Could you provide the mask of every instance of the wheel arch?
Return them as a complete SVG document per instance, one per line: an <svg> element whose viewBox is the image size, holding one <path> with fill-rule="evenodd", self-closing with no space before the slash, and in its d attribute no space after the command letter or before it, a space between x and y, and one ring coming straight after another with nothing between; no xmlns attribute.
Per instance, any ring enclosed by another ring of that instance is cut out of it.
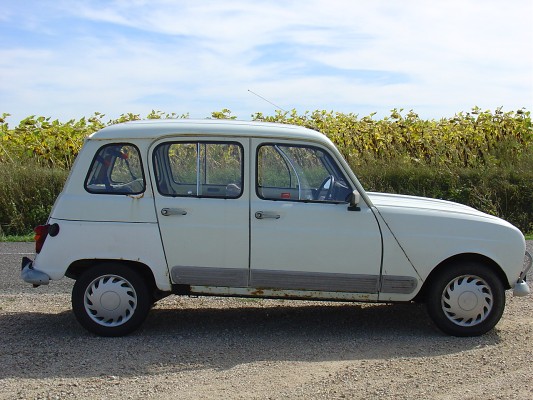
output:
<svg viewBox="0 0 533 400"><path fill-rule="evenodd" d="M488 257L481 254L473 253L464 253L455 255L444 260L433 269L425 280L421 289L413 301L423 302L427 295L427 290L435 276L436 276L444 269L453 264L457 264L463 262L476 262L481 263L494 272L503 285L506 290L511 288L508 281L507 277L502 269L495 261Z"/></svg>
<svg viewBox="0 0 533 400"><path fill-rule="evenodd" d="M108 264L123 265L140 274L143 279L146 283L150 291L154 293L154 295L160 291L158 290L153 272L148 265L140 262L128 260L106 259L82 259L74 262L69 266L65 274L65 276L75 280L86 270L97 265Z"/></svg>

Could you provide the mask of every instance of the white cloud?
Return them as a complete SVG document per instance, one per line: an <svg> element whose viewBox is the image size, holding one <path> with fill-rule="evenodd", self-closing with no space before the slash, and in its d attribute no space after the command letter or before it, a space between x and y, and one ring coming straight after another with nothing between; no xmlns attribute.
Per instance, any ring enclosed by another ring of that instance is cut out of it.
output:
<svg viewBox="0 0 533 400"><path fill-rule="evenodd" d="M82 117L98 110L114 117L123 112L137 112L144 115L153 108L205 117L213 111L226 107L245 120L254 112L273 113L271 105L248 92L250 88L283 108L296 108L300 111L320 109L367 114L373 110L384 114L396 107L413 108L423 116L437 118L473 107L514 109L533 106L533 38L530 17L533 6L528 0L503 3L492 0L481 2L472 0L431 3L415 0L402 2L376 1L277 1L255 2L231 0L226 2L212 1L40 1L24 7L8 4L0 31L0 112L12 112L14 120L36 113L61 118Z"/></svg>

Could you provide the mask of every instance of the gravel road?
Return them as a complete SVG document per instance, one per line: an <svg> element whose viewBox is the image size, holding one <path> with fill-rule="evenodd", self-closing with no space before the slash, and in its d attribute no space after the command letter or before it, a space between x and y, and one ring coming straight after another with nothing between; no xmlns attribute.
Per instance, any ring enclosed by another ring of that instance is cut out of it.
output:
<svg viewBox="0 0 533 400"><path fill-rule="evenodd" d="M531 298L513 298L508 292L506 312L493 332L477 338L456 338L443 335L432 326L422 305L376 305L268 300L168 297L157 304L140 330L125 338L101 338L89 334L78 325L71 312L70 299L72 281L68 279L35 289L19 280L20 259L24 253L33 254L33 243L0 243L0 399L221 399L529 399L533 398L533 351L530 342L533 338L533 305ZM533 242L528 242L529 251L533 251Z"/></svg>

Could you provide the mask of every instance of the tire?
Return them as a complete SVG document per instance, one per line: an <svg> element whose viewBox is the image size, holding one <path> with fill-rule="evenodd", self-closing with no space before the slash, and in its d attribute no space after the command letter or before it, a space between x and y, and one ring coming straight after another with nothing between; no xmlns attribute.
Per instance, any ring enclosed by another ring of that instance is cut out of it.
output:
<svg viewBox="0 0 533 400"><path fill-rule="evenodd" d="M428 313L433 322L445 333L454 336L465 337L482 335L491 330L499 321L503 313L505 305L505 292L503 284L496 274L491 268L481 263L468 261L448 265L431 280L426 300Z"/></svg>
<svg viewBox="0 0 533 400"><path fill-rule="evenodd" d="M123 265L106 263L92 267L85 272L76 280L72 292L72 307L77 320L87 330L98 335L114 337L127 335L137 329L144 321L152 305L152 300L146 284L140 275L130 268Z"/></svg>

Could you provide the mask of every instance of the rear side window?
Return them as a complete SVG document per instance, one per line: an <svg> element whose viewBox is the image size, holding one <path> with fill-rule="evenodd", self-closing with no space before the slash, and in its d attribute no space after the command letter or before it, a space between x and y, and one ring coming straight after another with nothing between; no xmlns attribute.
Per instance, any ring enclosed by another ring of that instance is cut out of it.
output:
<svg viewBox="0 0 533 400"><path fill-rule="evenodd" d="M111 144L101 147L93 160L85 182L85 188L89 193L108 194L139 194L145 191L145 180L139 151L135 145L122 143L120 144Z"/></svg>
<svg viewBox="0 0 533 400"><path fill-rule="evenodd" d="M243 191L243 148L239 143L227 142L222 143L212 142L199 142L187 143L179 142L177 143L165 143L158 146L154 152L154 167L158 192L165 196L209 197L220 198L237 198L241 196Z"/></svg>

